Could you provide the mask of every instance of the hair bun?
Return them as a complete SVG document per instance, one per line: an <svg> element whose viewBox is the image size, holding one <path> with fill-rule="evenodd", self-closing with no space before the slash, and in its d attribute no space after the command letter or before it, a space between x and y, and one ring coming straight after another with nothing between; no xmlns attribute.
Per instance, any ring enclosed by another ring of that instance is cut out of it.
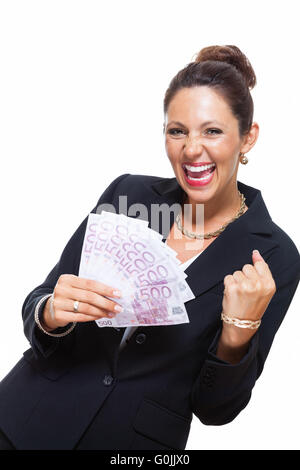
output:
<svg viewBox="0 0 300 470"><path fill-rule="evenodd" d="M225 62L235 67L241 74L244 78L248 87L251 89L256 85L256 76L251 64L245 55L241 51L237 46L231 45L220 46L216 45L217 46L209 46L202 49L197 54L196 58L194 62L215 61Z"/></svg>

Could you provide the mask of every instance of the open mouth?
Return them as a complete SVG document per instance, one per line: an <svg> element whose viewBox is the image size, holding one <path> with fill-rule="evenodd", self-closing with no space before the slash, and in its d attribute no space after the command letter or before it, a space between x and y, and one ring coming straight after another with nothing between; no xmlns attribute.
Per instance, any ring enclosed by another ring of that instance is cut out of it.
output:
<svg viewBox="0 0 300 470"><path fill-rule="evenodd" d="M182 166L186 176L189 180L194 181L204 181L210 179L211 175L214 171L216 167L217 166L213 163L211 164L198 166L183 164Z"/></svg>

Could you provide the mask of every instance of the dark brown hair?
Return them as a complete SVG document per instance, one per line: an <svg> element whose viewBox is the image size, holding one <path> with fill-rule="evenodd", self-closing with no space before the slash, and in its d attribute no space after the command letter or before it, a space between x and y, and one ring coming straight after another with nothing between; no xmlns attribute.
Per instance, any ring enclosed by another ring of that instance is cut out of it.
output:
<svg viewBox="0 0 300 470"><path fill-rule="evenodd" d="M207 86L214 89L222 95L230 107L233 114L238 119L240 137L248 133L252 124L254 107L252 98L249 89L252 89L256 84L256 76L250 62L237 46L232 45L216 46L203 47L197 55L195 60L182 69L177 74L171 81L164 98L164 115L166 115L171 100L180 89L198 86Z"/></svg>

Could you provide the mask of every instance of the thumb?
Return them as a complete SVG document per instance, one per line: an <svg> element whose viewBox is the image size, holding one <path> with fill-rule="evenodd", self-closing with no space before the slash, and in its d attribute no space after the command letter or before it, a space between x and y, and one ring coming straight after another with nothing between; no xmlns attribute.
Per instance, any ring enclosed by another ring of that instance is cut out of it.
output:
<svg viewBox="0 0 300 470"><path fill-rule="evenodd" d="M254 264L258 261L264 261L263 257L261 255L258 250L253 250L252 254L253 264Z"/></svg>

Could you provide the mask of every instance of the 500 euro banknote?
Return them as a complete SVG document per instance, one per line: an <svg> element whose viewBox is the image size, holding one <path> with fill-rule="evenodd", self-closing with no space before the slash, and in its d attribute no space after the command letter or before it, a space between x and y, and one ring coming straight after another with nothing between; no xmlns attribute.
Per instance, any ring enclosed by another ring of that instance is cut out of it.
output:
<svg viewBox="0 0 300 470"><path fill-rule="evenodd" d="M98 326L110 326L114 327L146 325L168 325L189 322L184 303L195 297L185 281L186 275L180 267L180 262L176 257L176 252L162 242L162 235L147 227L147 222L127 217L122 214L113 214L102 210L102 214L89 214L85 236L82 249L79 272L79 276L97 280L122 291L122 298L117 300L124 310L113 318L103 318L96 321Z"/></svg>

